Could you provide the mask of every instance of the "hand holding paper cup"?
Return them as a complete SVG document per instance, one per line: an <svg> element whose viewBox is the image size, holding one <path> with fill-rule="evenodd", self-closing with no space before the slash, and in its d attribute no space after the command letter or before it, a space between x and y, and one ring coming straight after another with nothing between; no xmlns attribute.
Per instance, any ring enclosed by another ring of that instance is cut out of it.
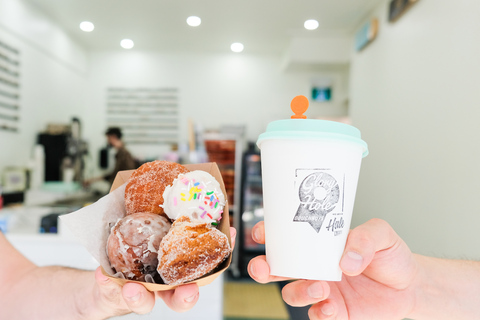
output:
<svg viewBox="0 0 480 320"><path fill-rule="evenodd" d="M350 226L361 161L368 153L367 145L361 138L360 131L353 126L331 121L306 119L303 113L308 109L308 98L298 95L292 102L291 106L294 114L291 119L271 122L259 137L257 144L261 151L265 225L266 258L269 265L271 275L316 280L341 281L342 274L339 264L345 245Z"/></svg>

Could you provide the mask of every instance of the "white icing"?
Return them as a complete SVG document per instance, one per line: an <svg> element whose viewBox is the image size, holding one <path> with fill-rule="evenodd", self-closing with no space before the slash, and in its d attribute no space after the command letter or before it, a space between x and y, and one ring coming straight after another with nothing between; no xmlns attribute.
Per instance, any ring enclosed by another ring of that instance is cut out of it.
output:
<svg viewBox="0 0 480 320"><path fill-rule="evenodd" d="M107 245L107 254L109 249L115 250L116 254L109 256L112 268L123 273L128 279L134 279L135 273L131 271L137 267L135 261L138 258L147 269L149 267L153 272L158 264L157 255L158 247L161 240L167 233L170 228L170 222L164 217L154 214L140 213L136 213L118 220L116 225L112 228Z"/></svg>
<svg viewBox="0 0 480 320"><path fill-rule="evenodd" d="M151 236L150 235L148 243L148 247L147 247L149 251L153 253L157 253L157 247L156 249L153 243L154 242L154 238L155 237Z"/></svg>
<svg viewBox="0 0 480 320"><path fill-rule="evenodd" d="M169 218L174 220L182 216L187 216L194 220L198 220L204 222L217 222L221 219L225 202L225 197L217 180L211 175L205 171L198 170L179 175L174 181L172 185L165 188L163 195L164 203L162 207Z"/></svg>

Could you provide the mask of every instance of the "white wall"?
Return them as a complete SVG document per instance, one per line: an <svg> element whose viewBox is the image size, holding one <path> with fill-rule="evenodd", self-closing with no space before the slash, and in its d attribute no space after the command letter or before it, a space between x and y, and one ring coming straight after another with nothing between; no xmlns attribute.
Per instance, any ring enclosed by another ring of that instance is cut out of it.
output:
<svg viewBox="0 0 480 320"><path fill-rule="evenodd" d="M469 0L447 1L421 0L395 23L387 23L387 3L383 5L373 14L381 20L378 38L362 52L354 53L351 68L351 115L353 124L360 128L370 148L370 154L363 162L353 223L359 224L373 217L379 217L388 220L415 252L440 256L453 257L479 258L480 222L480 45L478 38L480 31L480 2Z"/></svg>
<svg viewBox="0 0 480 320"><path fill-rule="evenodd" d="M5 166L25 166L31 155L32 148L35 143L37 133L45 129L48 123L68 123L74 115L84 120L85 116L83 108L86 102L87 58L85 51L74 42L47 17L34 8L19 0L0 0L0 40L20 50L20 121L18 133L0 131L0 173Z"/></svg>
<svg viewBox="0 0 480 320"><path fill-rule="evenodd" d="M245 124L247 128L247 138L254 141L265 128L269 121L289 118L292 113L290 109L290 102L293 97L300 94L309 96L311 79L321 76L331 77L335 86L333 94L335 100L330 103L312 103L307 113L308 117L329 116L345 116L347 112L346 105L348 67L324 69L320 67L306 70L301 68L283 71L281 57L271 56L256 56L245 54L204 54L140 52L133 50L122 52L114 52L92 53L90 84L91 95L90 106L95 112L87 124L94 131L96 136L102 135L106 124L105 118L106 88L113 86L137 87L141 86L154 87L179 87L180 126L181 140L186 142L188 137L187 119L190 118L203 127L215 129L227 124ZM98 148L104 143L99 141Z"/></svg>
<svg viewBox="0 0 480 320"><path fill-rule="evenodd" d="M254 140L262 132L269 121L289 117L291 112L289 108L290 100L297 94L309 96L311 83L314 79L325 77L332 79L334 88L332 101L327 103L311 103L308 117L342 117L347 116L348 64L338 67L297 65L283 71L281 56L254 56L246 54L208 54L122 51L93 53L90 59L82 48L47 16L26 1L0 0L0 38L21 51L21 112L20 133L0 132L0 149L12 152L0 152L0 172L5 166L26 164L37 134L50 122L68 123L73 115L80 117L83 125L83 135L89 141L93 164L97 163L97 150L105 144L104 133L106 126L105 114L106 88L113 86L179 87L180 93L181 141L187 141L187 118L206 128L215 129L226 124L247 124L247 139ZM159 146L159 150L151 150L146 154L135 154L140 157L161 155L167 148ZM89 170L88 175L95 175Z"/></svg>
<svg viewBox="0 0 480 320"><path fill-rule="evenodd" d="M122 51L94 53L90 55L48 17L31 4L20 0L0 0L0 38L20 50L22 62L21 70L21 112L20 133L0 132L0 150L9 150L0 154L0 171L7 166L13 165L22 166L26 164L37 134L50 122L68 123L73 115L80 117L83 125L83 134L90 144L92 163L96 166L98 149L105 145L104 133L106 126L105 114L106 88L112 86L150 87L173 86L180 88L181 141L187 141L187 119L191 118L203 127L214 129L227 124L247 124L247 139L255 140L269 121L289 117L291 113L289 107L291 99L298 94L309 95L312 80L321 77L331 77L334 86L333 99L330 103L312 103L307 115L311 117L342 117L347 115L348 65L339 67L299 65L283 70L281 56L254 56L246 54L208 54ZM167 148L163 147L137 156L158 156ZM96 175L90 169L87 175Z"/></svg>
<svg viewBox="0 0 480 320"><path fill-rule="evenodd" d="M352 44L352 35L340 33L326 36L311 37L307 38L299 37L292 38L286 54L288 62L299 62L325 64L345 64L350 62L350 48Z"/></svg>

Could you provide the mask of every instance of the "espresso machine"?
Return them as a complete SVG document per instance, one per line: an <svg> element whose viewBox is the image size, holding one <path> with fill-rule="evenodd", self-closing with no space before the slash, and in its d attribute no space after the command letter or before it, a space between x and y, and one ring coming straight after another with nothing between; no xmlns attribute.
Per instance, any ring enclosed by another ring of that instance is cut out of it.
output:
<svg viewBox="0 0 480 320"><path fill-rule="evenodd" d="M37 143L43 146L45 154L45 181L57 181L74 182L72 181L82 182L84 178L84 170L85 166L84 157L88 152L88 144L82 139L81 132L81 121L77 118L72 118L71 122L66 125L48 125L46 132L40 133L37 138Z"/></svg>

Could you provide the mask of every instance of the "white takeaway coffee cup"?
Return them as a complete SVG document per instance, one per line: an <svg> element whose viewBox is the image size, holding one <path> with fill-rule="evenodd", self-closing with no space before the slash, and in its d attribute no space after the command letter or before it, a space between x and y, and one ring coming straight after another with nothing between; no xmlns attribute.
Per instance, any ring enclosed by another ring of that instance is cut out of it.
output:
<svg viewBox="0 0 480 320"><path fill-rule="evenodd" d="M292 102L292 109L296 114L292 119L275 121L268 124L266 131L260 135L257 144L261 151L262 178L263 190L266 256L271 275L301 279L341 281L342 275L339 263L343 253L350 226L361 161L368 153L368 146L361 138L360 131L355 127L338 122L306 119L303 113L308 107L308 100L302 96L297 96Z"/></svg>

